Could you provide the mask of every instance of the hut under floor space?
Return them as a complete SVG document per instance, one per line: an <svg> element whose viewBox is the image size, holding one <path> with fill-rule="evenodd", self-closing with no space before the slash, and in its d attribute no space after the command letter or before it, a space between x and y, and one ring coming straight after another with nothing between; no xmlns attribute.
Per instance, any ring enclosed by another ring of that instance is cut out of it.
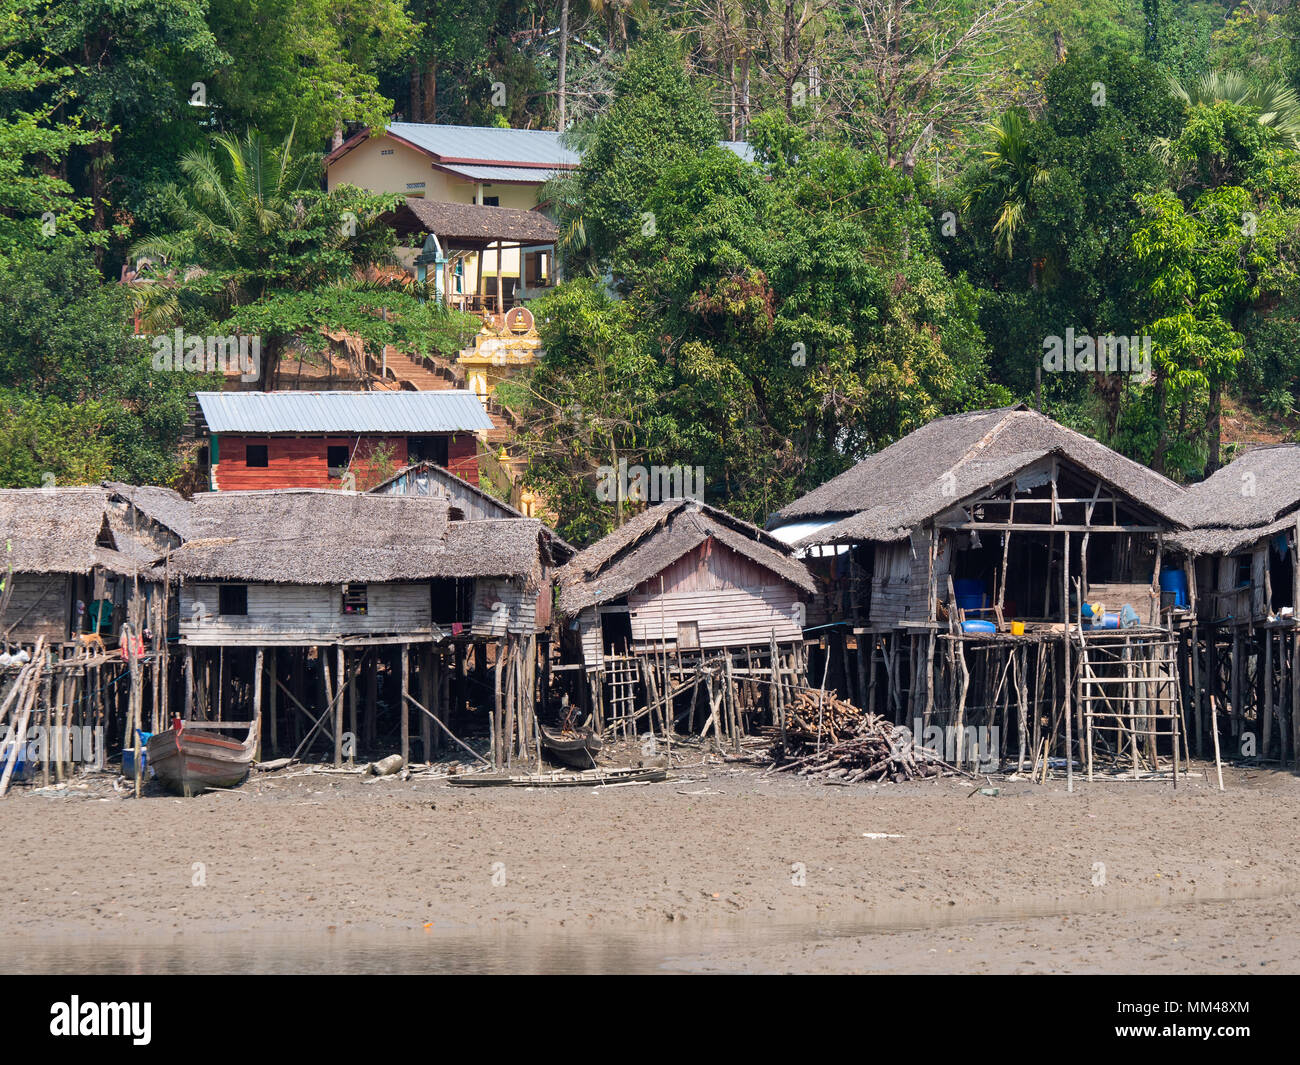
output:
<svg viewBox="0 0 1300 1065"><path fill-rule="evenodd" d="M400 752L404 763L436 761L447 754L470 755L507 767L535 753L535 697L539 640L535 636L510 634L497 638L458 636L441 639L415 634L399 638L359 638L302 644L184 646L184 718L199 725L247 730L259 721L259 760L321 756L342 767ZM463 741L477 735L488 739L486 757Z"/></svg>

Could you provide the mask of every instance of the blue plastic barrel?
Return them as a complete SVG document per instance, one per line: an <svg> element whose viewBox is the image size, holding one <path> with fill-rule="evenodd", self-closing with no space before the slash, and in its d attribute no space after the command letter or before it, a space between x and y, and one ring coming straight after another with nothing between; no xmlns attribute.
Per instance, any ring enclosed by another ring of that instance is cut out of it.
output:
<svg viewBox="0 0 1300 1065"><path fill-rule="evenodd" d="M964 632L975 633L992 633L996 631L996 626L992 621L982 620L969 620L964 622L962 626Z"/></svg>
<svg viewBox="0 0 1300 1065"><path fill-rule="evenodd" d="M1164 592L1170 592L1174 594L1175 606L1184 607L1188 606L1188 585L1185 571L1178 569L1173 570L1162 570L1159 579L1160 588Z"/></svg>

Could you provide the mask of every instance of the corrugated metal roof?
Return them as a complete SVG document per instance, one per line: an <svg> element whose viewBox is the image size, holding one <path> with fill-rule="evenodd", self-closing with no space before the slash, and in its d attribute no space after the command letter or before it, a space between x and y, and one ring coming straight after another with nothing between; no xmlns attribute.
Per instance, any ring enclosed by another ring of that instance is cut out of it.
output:
<svg viewBox="0 0 1300 1065"><path fill-rule="evenodd" d="M471 391L452 390L425 392L345 392L196 392L204 421L212 433L411 433L489 430L493 425L477 396Z"/></svg>
<svg viewBox="0 0 1300 1065"><path fill-rule="evenodd" d="M392 123L387 126L388 132L440 157L492 161L504 164L515 163L553 164L575 166L580 162L578 154L560 144L561 133L554 131L503 129L498 128L432 124Z"/></svg>
<svg viewBox="0 0 1300 1065"><path fill-rule="evenodd" d="M728 149L744 161L753 163L754 159L753 147L747 142L741 141L720 141L720 146Z"/></svg>
<svg viewBox="0 0 1300 1065"><path fill-rule="evenodd" d="M561 171L557 169L536 167L481 166L475 165L439 163L438 166L445 171L475 182L514 182L539 183L547 180Z"/></svg>

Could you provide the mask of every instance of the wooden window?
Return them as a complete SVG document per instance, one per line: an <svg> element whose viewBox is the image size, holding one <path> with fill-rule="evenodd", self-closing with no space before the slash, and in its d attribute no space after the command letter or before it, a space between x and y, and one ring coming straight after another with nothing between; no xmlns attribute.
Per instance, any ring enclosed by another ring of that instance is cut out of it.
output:
<svg viewBox="0 0 1300 1065"><path fill-rule="evenodd" d="M677 626L677 644L680 649L698 649L700 645L698 625L698 621L678 621Z"/></svg>
<svg viewBox="0 0 1300 1065"><path fill-rule="evenodd" d="M246 449L246 467L266 468L269 464L268 445L264 444L247 444Z"/></svg>
<svg viewBox="0 0 1300 1065"><path fill-rule="evenodd" d="M327 449L327 456L328 476L333 477L341 477L349 463L349 449L347 445L329 445Z"/></svg>
<svg viewBox="0 0 1300 1065"><path fill-rule="evenodd" d="M220 615L247 616L247 585L220 585L218 596L218 611Z"/></svg>
<svg viewBox="0 0 1300 1065"><path fill-rule="evenodd" d="M342 595L342 613L365 615L367 611L367 585L351 583L343 586Z"/></svg>

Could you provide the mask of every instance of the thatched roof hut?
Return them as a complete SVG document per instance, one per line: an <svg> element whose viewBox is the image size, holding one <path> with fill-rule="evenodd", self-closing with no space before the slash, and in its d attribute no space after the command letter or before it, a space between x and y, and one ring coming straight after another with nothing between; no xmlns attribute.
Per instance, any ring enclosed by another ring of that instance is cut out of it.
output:
<svg viewBox="0 0 1300 1065"><path fill-rule="evenodd" d="M0 565L8 565L17 573L86 574L98 566L120 573L135 573L146 561L127 536L125 528L114 530L108 521L109 507L108 493L99 487L55 487L0 490L0 539L6 546L7 560L0 560Z"/></svg>
<svg viewBox="0 0 1300 1065"><path fill-rule="evenodd" d="M905 539L911 531L969 497L1050 456L1058 455L1121 491L1171 525L1178 524L1176 513L1183 489L1169 479L1023 405L971 412L938 418L789 504L773 517L768 528L797 525L804 533L797 542L800 546L858 541L896 542Z"/></svg>
<svg viewBox="0 0 1300 1065"><path fill-rule="evenodd" d="M674 500L647 509L598 542L580 552L558 571L560 612L571 617L589 607L619 599L711 538L809 594L816 588L806 567L792 555L791 549L763 531L719 509L691 500Z"/></svg>
<svg viewBox="0 0 1300 1065"><path fill-rule="evenodd" d="M358 494L305 489L211 493L195 497L190 526L191 538L171 555L171 568L177 575L194 579L293 584L420 581L445 577L490 576L528 578L536 572L543 543L541 522L530 519L449 522L447 501L439 497Z"/></svg>
<svg viewBox="0 0 1300 1065"><path fill-rule="evenodd" d="M1233 553L1263 538L1272 536L1296 526L1296 511L1300 506L1300 444L1277 444L1252 449L1199 483L1188 488L1177 510L1178 517L1189 529L1172 537L1172 545L1194 555L1224 555Z"/></svg>

